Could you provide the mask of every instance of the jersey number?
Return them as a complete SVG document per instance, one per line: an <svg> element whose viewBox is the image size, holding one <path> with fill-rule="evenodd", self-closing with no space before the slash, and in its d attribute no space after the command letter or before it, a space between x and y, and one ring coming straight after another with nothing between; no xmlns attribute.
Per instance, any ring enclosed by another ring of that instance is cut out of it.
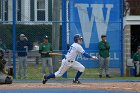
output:
<svg viewBox="0 0 140 93"><path fill-rule="evenodd" d="M67 51L70 53L73 47L74 46L70 46L70 49Z"/></svg>

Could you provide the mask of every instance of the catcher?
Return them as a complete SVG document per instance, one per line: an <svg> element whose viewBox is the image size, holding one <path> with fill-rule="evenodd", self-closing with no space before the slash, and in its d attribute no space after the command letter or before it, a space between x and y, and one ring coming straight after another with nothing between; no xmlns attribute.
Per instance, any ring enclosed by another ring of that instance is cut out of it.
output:
<svg viewBox="0 0 140 93"><path fill-rule="evenodd" d="M0 84L12 84L12 79L8 74L7 76L8 72L6 70L6 66L5 66L6 64L6 60L3 59L4 54L2 50L0 50Z"/></svg>

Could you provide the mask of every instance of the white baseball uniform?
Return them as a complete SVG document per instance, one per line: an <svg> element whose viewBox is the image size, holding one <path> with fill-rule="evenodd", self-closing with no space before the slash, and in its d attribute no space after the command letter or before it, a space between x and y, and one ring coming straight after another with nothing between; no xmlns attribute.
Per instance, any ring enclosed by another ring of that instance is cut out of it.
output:
<svg viewBox="0 0 140 93"><path fill-rule="evenodd" d="M85 52L81 45L77 43L73 43L70 47L70 48L65 56L65 57L62 61L62 62L61 66L57 72L55 72L55 77L60 77L61 76L71 67L81 72L84 72L85 68L82 64L77 61L75 61L76 58L78 54L83 54Z"/></svg>

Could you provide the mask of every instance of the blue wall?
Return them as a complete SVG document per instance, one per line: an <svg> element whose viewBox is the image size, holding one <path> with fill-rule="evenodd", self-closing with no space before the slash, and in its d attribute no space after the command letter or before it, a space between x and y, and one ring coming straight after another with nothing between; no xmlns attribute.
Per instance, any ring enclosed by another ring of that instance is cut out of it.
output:
<svg viewBox="0 0 140 93"><path fill-rule="evenodd" d="M70 25L70 36L69 40L71 45L73 42L73 36L78 33L82 35L83 37L83 45L82 45L85 50L92 55L98 55L98 43L101 39L101 35L103 34L107 35L107 40L110 44L111 47L110 52L111 61L110 63L110 67L115 67L119 68L120 67L121 57L121 41L122 43L121 35L122 27L121 29L122 24L121 19L123 15L121 13L121 8L122 2L119 2L122 0L70 0L69 6L70 10L69 9L70 17L69 15ZM98 63L97 61L89 60L86 59L81 56L78 56L77 59L79 61L87 67L98 67Z"/></svg>

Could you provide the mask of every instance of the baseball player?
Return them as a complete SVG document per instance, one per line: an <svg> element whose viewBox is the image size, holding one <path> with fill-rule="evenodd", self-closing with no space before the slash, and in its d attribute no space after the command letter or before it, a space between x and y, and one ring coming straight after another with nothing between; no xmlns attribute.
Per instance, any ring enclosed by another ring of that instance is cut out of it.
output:
<svg viewBox="0 0 140 93"><path fill-rule="evenodd" d="M108 41L106 39L107 36L105 35L101 35L101 39L103 40L98 43L99 53L99 78L102 78L103 71L105 68L105 73L107 78L111 78L112 77L108 74L110 74L109 71L109 67L110 57L109 53L110 49L110 45Z"/></svg>
<svg viewBox="0 0 140 93"><path fill-rule="evenodd" d="M12 84L12 79L8 74L7 76L8 72L6 70L6 59L5 61L3 57L4 55L4 54L2 50L0 50L0 84Z"/></svg>
<svg viewBox="0 0 140 93"><path fill-rule="evenodd" d="M48 53L52 51L52 46L48 41L48 36L45 36L43 40L43 44L42 42L39 46L39 53L41 54L42 66L42 73L44 74L47 72L45 71L46 69L47 64L48 66L49 73L53 73L53 69L52 58ZM45 52L45 53L44 54L44 52Z"/></svg>
<svg viewBox="0 0 140 93"><path fill-rule="evenodd" d="M77 73L73 81L73 83L79 84L82 83L78 80L82 73L84 72L85 68L82 64L75 60L78 54L80 53L84 55L85 57L90 58L97 60L98 58L95 56L91 56L87 53L85 52L81 45L82 43L82 37L78 34L77 33L74 37L74 42L70 47L66 55L65 56L65 57L62 61L61 67L60 67L58 71L54 73L47 76L48 75L44 75L42 83L44 84L49 80L47 79L59 77L63 75L68 69L72 67L73 68L77 70Z"/></svg>
<svg viewBox="0 0 140 93"><path fill-rule="evenodd" d="M137 52L135 53L133 57L133 61L135 69L135 74L136 78L138 76L140 76L140 46L137 47Z"/></svg>

